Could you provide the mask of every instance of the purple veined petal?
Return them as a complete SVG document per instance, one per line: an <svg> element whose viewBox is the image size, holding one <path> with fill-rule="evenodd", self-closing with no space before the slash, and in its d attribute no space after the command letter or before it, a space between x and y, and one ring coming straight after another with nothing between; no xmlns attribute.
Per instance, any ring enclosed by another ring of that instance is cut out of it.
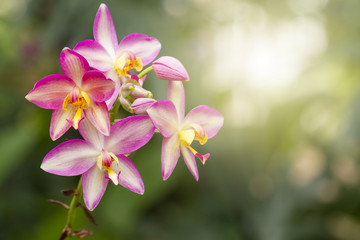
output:
<svg viewBox="0 0 360 240"><path fill-rule="evenodd" d="M199 125L204 129L207 134L208 139L214 137L223 125L224 117L216 110L212 108L205 105L201 105L196 107L189 112L185 118L183 122L183 126L190 125L194 123Z"/></svg>
<svg viewBox="0 0 360 240"><path fill-rule="evenodd" d="M161 44L160 43L156 38L150 37L146 35L138 33L133 33L123 38L119 45L119 47L117 51L117 55L118 55L122 52L126 51L130 51L136 56L140 58L144 66L148 64L154 60L158 54L161 48Z"/></svg>
<svg viewBox="0 0 360 240"><path fill-rule="evenodd" d="M79 131L82 137L88 142L94 145L92 146L100 152L104 147L104 135L99 132L90 122L89 120L85 118L85 119L80 122L79 127Z"/></svg>
<svg viewBox="0 0 360 240"><path fill-rule="evenodd" d="M83 76L86 72L90 70L89 64L88 63L85 58L76 52L66 47L62 50L62 51L60 55L60 65L64 74L74 81L77 86L81 86L81 81Z"/></svg>
<svg viewBox="0 0 360 240"><path fill-rule="evenodd" d="M178 116L176 109L172 101L166 100L161 100L163 101L158 101L154 103L148 108L147 112L156 128L157 128L164 137L169 137L173 135L178 132L180 127L179 123Z"/></svg>
<svg viewBox="0 0 360 240"><path fill-rule="evenodd" d="M85 204L90 211L94 210L100 201L106 189L109 180L105 177L105 171L101 171L97 166L96 164L86 172L83 175L82 179L83 193L83 197Z"/></svg>
<svg viewBox="0 0 360 240"><path fill-rule="evenodd" d="M181 152L186 165L191 173L194 177L197 182L199 178L199 175L197 165L196 163L194 154L191 151L191 150L184 146L181 146Z"/></svg>
<svg viewBox="0 0 360 240"><path fill-rule="evenodd" d="M106 105L105 102L98 102L92 101L89 107L85 109L84 110L85 117L89 120L94 127L103 134L107 136L109 136L110 128L110 122L109 113Z"/></svg>
<svg viewBox="0 0 360 240"><path fill-rule="evenodd" d="M163 180L167 180L169 178L173 171L176 165L180 155L180 142L178 134L176 134L168 138L164 138L162 143L161 156L161 169Z"/></svg>
<svg viewBox="0 0 360 240"><path fill-rule="evenodd" d="M183 85L183 83L179 81L169 81L168 84L167 95L167 99L172 101L174 104L177 110L180 122L184 119L185 113L185 93Z"/></svg>
<svg viewBox="0 0 360 240"><path fill-rule="evenodd" d="M81 55L87 60L91 67L101 71L105 72L112 68L114 64L114 60L107 51L101 44L94 40L86 40L79 43L75 46L74 51L75 51Z"/></svg>
<svg viewBox="0 0 360 240"><path fill-rule="evenodd" d="M94 149L92 145L83 140L76 139L65 142L61 144L56 147L46 155L40 167L45 171L54 174L64 176L73 176L82 174L90 169L94 165L96 165L96 158L99 153L98 151Z"/></svg>
<svg viewBox="0 0 360 240"><path fill-rule="evenodd" d="M71 104L67 105L67 111L60 109L53 110L50 126L50 136L53 141L57 140L60 137L71 127L70 123L66 120L71 120L74 118L76 111L75 107Z"/></svg>
<svg viewBox="0 0 360 240"><path fill-rule="evenodd" d="M114 166L113 169L116 173L120 171L119 180L119 184L128 189L134 192L139 194L143 194L144 192L144 184L140 174L137 168L133 162L127 157L121 154L116 155L119 161L119 165L118 166Z"/></svg>
<svg viewBox="0 0 360 240"><path fill-rule="evenodd" d="M114 92L116 86L115 82L110 79L107 79L105 75L99 71L93 70L95 71L89 71L84 74L82 81L82 90L88 94L91 100L98 102L103 102L107 100L111 97Z"/></svg>
<svg viewBox="0 0 360 240"><path fill-rule="evenodd" d="M132 103L131 107L133 110L135 114L142 114L146 113L147 109L154 103L157 101L155 99L147 98L137 98L139 99L134 99L136 100Z"/></svg>
<svg viewBox="0 0 360 240"><path fill-rule="evenodd" d="M167 56L163 56L158 59L152 63L152 66L158 78L162 80L184 81L189 81L189 76L185 68L181 62L177 59L173 57Z"/></svg>
<svg viewBox="0 0 360 240"><path fill-rule="evenodd" d="M71 79L64 75L60 74L53 74L55 75L50 75L42 79L35 84L33 89L27 94L25 98L29 101L42 108L49 109L58 109L62 108L63 102L66 97L72 90L75 84Z"/></svg>
<svg viewBox="0 0 360 240"><path fill-rule="evenodd" d="M109 100L106 101L106 104L108 108L109 111L113 105L118 97L119 95L120 88L121 86L120 82L120 78L116 72L115 73L114 67L107 72L105 74L106 77L114 81L116 85L115 84L115 89L112 95Z"/></svg>
<svg viewBox="0 0 360 240"><path fill-rule="evenodd" d="M105 48L112 58L115 58L115 52L118 46L118 42L116 32L113 21L112 17L109 10L106 5L102 3L100 6L96 15L93 27L94 39L98 42Z"/></svg>
<svg viewBox="0 0 360 240"><path fill-rule="evenodd" d="M122 119L114 124L111 128L109 137L105 139L105 149L116 154L121 154L130 153L140 148L146 144L152 137L155 129L149 117L144 115L138 115L136 116L132 116Z"/></svg>

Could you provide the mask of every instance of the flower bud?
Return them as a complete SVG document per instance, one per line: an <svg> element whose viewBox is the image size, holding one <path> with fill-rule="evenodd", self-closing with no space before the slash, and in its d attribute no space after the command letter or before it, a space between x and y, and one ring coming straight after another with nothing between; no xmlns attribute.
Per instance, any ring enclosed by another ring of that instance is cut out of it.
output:
<svg viewBox="0 0 360 240"><path fill-rule="evenodd" d="M133 98L152 98L153 96L153 94L149 91L139 86L135 85L133 85L133 88L129 95L130 96Z"/></svg>
<svg viewBox="0 0 360 240"><path fill-rule="evenodd" d="M163 56L153 62L152 66L154 71L159 79L165 80L182 81L188 81L189 77L187 72L185 68L180 61L175 58L168 56Z"/></svg>
<svg viewBox="0 0 360 240"><path fill-rule="evenodd" d="M131 113L133 113L133 111L131 107L131 104L127 99L120 95L119 98L121 105L125 110Z"/></svg>
<svg viewBox="0 0 360 240"><path fill-rule="evenodd" d="M138 114L142 114L146 113L146 110L156 101L155 99L147 98L139 98L135 100L131 106L132 110L133 108L134 113Z"/></svg>

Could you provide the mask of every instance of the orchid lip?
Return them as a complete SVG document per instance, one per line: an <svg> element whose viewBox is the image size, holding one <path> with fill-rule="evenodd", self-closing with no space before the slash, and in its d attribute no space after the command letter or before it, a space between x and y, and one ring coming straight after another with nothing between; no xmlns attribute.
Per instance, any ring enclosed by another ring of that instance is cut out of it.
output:
<svg viewBox="0 0 360 240"><path fill-rule="evenodd" d="M63 110L67 112L67 104L71 104L75 106L75 110L76 112L73 118L74 119L67 119L67 121L75 128L73 129L78 129L79 124L82 119L83 119L82 114L82 110L88 108L90 104L90 99L87 93L81 90L79 87L75 86L71 92L72 93L68 94L64 100L63 105Z"/></svg>
<svg viewBox="0 0 360 240"><path fill-rule="evenodd" d="M128 72L132 69L134 69L139 72L142 70L143 66L142 60L138 57L135 56L132 52L128 51L124 51L118 56L114 63L114 68L120 77L123 76L131 77L130 73Z"/></svg>
<svg viewBox="0 0 360 240"><path fill-rule="evenodd" d="M117 174L113 169L113 168L116 164L117 167L119 165L119 161L117 157L111 152L108 152L103 149L102 148L101 154L97 157L97 161L96 163L98 168L102 171L107 171L107 176L105 177L109 179L115 184L113 185L118 185L119 182L120 170Z"/></svg>
<svg viewBox="0 0 360 240"><path fill-rule="evenodd" d="M203 164L206 162L210 155L209 153L203 155L197 152L191 145L194 140L198 140L201 145L204 145L207 141L207 136L205 131L202 131L201 133L202 137L195 129L184 129L179 132L179 137L181 145L187 147L194 155L198 157Z"/></svg>

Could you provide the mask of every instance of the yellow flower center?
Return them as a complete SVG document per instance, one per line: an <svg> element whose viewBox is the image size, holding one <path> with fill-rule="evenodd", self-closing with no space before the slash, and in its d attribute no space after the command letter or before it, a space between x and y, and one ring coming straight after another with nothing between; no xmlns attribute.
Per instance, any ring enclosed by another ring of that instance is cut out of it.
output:
<svg viewBox="0 0 360 240"><path fill-rule="evenodd" d="M97 165L99 169L103 171L107 171L108 175L108 178L116 185L118 185L119 176L120 172L118 174L111 168L115 165L114 164L117 166L119 165L119 161L117 157L111 152L108 152L103 149L102 149L101 153L97 158Z"/></svg>
<svg viewBox="0 0 360 240"><path fill-rule="evenodd" d="M67 112L67 104L71 104L75 107L76 111L76 112L72 120L69 120L69 121L75 129L78 129L79 123L81 120L81 114L82 110L88 108L90 104L90 99L87 93L83 91L81 91L79 87L74 87L74 88L70 94L68 94L64 100L63 105L63 110Z"/></svg>
<svg viewBox="0 0 360 240"><path fill-rule="evenodd" d="M134 69L138 71L139 72L142 70L143 66L143 64L140 58L136 57L133 53L129 52L125 52L121 54L120 54L118 58L116 60L114 64L115 71L117 72L120 77L122 76L126 76L129 77L131 76L127 73L132 69Z"/></svg>
<svg viewBox="0 0 360 240"><path fill-rule="evenodd" d="M191 147L191 145L194 140L198 140L201 145L204 145L207 141L207 134L204 132L203 136L200 136L196 130L192 129L184 129L186 130L181 130L179 134L179 137L181 145L186 147L191 150L193 154L197 156L198 154L198 152Z"/></svg>

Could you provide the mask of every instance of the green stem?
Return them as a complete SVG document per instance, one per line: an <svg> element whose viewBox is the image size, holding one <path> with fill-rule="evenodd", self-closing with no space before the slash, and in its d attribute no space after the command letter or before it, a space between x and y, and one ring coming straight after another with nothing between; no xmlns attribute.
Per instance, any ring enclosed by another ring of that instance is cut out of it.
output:
<svg viewBox="0 0 360 240"><path fill-rule="evenodd" d="M153 70L153 67L151 66L145 69L140 73L138 74L138 78L141 79L144 75Z"/></svg>
<svg viewBox="0 0 360 240"><path fill-rule="evenodd" d="M75 211L77 206L80 201L79 201L82 195L82 177L81 177L78 184L76 191L76 194L74 195L72 200L70 206L68 214L68 219L67 217L66 225L70 227L71 228L74 222L75 216Z"/></svg>
<svg viewBox="0 0 360 240"><path fill-rule="evenodd" d="M117 98L113 106L110 110L109 112L110 116L110 124L113 125L117 114L119 108L121 104L119 98Z"/></svg>
<svg viewBox="0 0 360 240"><path fill-rule="evenodd" d="M68 212L67 220L62 234L65 238L62 238L62 237L59 239L70 239L73 225L74 224L76 209L79 206L80 200L82 196L82 176L79 180L79 182L75 193L70 204L70 206Z"/></svg>

